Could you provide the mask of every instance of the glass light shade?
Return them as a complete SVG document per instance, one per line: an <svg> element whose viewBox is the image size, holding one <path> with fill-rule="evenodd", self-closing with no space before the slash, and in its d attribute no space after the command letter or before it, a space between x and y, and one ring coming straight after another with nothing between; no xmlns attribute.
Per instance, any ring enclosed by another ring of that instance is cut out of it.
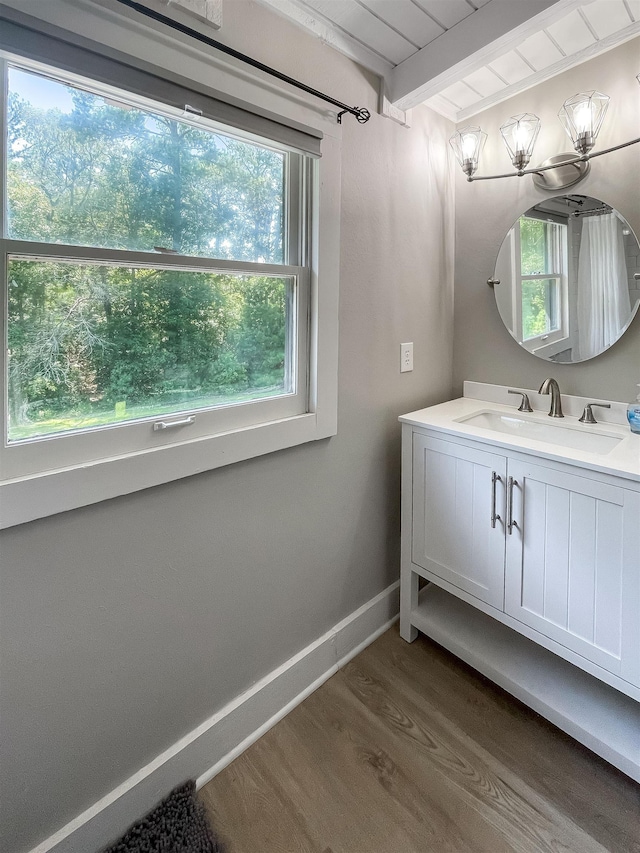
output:
<svg viewBox="0 0 640 853"><path fill-rule="evenodd" d="M575 150L581 154L586 154L594 146L608 107L610 97L595 91L577 94L565 102L558 115L565 130L572 140Z"/></svg>
<svg viewBox="0 0 640 853"><path fill-rule="evenodd" d="M479 158L487 138L487 134L482 131L479 127L473 126L466 126L454 134L449 141L458 162L467 176L470 177L474 174L478 167Z"/></svg>
<svg viewBox="0 0 640 853"><path fill-rule="evenodd" d="M519 170L526 168L530 161L535 143L539 134L541 123L537 115L525 113L511 118L501 126L500 131L514 166Z"/></svg>

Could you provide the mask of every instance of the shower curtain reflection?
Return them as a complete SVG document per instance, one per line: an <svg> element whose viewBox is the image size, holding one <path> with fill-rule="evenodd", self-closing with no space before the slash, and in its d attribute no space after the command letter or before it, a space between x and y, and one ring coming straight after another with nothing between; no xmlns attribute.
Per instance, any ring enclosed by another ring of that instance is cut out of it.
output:
<svg viewBox="0 0 640 853"><path fill-rule="evenodd" d="M578 267L577 309L578 317L578 344L580 361L595 357L617 341L629 320L631 308L628 286L622 223L615 212L603 215L586 216L583 221Z"/></svg>

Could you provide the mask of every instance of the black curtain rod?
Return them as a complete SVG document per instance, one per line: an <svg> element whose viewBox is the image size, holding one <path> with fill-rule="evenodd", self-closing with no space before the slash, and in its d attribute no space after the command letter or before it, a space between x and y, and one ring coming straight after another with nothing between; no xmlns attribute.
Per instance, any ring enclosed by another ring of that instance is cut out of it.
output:
<svg viewBox="0 0 640 853"><path fill-rule="evenodd" d="M351 107L292 78L195 30L145 6L135 0L117 0L122 4L137 11L146 16L235 58L335 106L341 109L337 116L337 122L341 124L342 116L346 113L352 114L360 124L366 123L370 117L370 113L367 109L358 107Z"/></svg>
<svg viewBox="0 0 640 853"><path fill-rule="evenodd" d="M589 210L579 210L573 211L571 215L575 217L579 217L596 215L607 214L613 212L613 208L607 205L605 205L600 207Z"/></svg>

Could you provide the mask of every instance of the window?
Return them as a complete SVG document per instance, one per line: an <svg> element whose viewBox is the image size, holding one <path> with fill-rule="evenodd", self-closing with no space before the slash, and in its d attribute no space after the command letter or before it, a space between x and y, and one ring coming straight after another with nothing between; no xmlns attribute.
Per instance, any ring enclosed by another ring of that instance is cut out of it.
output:
<svg viewBox="0 0 640 853"><path fill-rule="evenodd" d="M5 330L3 424L0 487L25 483L42 476L101 469L111 461L127 480L144 458L146 475L110 490L83 483L89 497L62 501L64 509L335 433L335 399L319 419L320 399L329 387L320 360L323 347L317 281L319 206L318 154L320 133L307 138L294 122L290 128L230 106L242 119L231 126L210 115L207 99L196 91L187 93L193 106L148 97L148 90L174 93L174 84L116 64L95 79L8 52L0 55L6 97L2 109L3 210L1 239ZM112 85L113 73L145 84L131 89ZM28 520L19 512L1 526ZM60 510L42 507L27 519Z"/></svg>
<svg viewBox="0 0 640 853"><path fill-rule="evenodd" d="M567 322L567 226L561 223L523 216L518 222L514 230L514 241L516 297L513 304L519 308L516 320L518 340L532 350L546 346L568 336Z"/></svg>

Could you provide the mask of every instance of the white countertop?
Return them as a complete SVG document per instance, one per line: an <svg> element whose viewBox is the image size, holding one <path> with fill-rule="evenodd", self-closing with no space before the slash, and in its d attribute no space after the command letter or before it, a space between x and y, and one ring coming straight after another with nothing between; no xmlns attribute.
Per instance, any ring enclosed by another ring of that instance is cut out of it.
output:
<svg viewBox="0 0 640 853"><path fill-rule="evenodd" d="M503 433L471 424L458 422L462 419L488 411L519 417L518 406L521 399L514 397L511 406L497 401L506 396L506 387L465 383L465 395L474 394L403 415L398 419L403 423L480 441L484 444L528 453L538 457L576 465L640 482L640 435L631 433L629 427L611 420L620 420L620 413L627 408L619 403L612 403L612 410L593 409L600 422L595 425L580 424L575 411L581 412L587 398L562 396L562 404L566 414L562 425L586 432L594 431L622 439L609 453L597 453L556 445L546 441ZM548 410L550 398L531 391L531 401L535 411L531 414L522 414L523 419L549 425ZM602 411L607 411L610 421L599 420ZM477 398L482 393L487 399ZM546 407L540 411L541 403Z"/></svg>

